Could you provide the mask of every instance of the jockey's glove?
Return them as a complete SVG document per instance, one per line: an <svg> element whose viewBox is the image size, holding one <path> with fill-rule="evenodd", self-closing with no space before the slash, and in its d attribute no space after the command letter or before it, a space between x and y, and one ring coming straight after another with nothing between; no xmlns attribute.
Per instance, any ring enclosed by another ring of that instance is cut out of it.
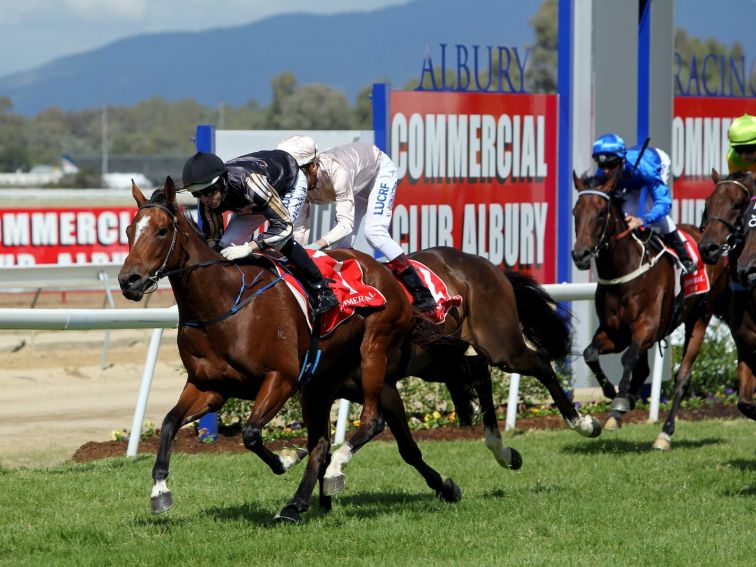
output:
<svg viewBox="0 0 756 567"><path fill-rule="evenodd" d="M318 242L313 242L307 245L303 248L314 250L317 251L321 250L321 247L316 243Z"/></svg>
<svg viewBox="0 0 756 567"><path fill-rule="evenodd" d="M223 257L228 260L234 260L246 257L253 253L257 247L250 242L239 245L231 245L225 248L220 252Z"/></svg>

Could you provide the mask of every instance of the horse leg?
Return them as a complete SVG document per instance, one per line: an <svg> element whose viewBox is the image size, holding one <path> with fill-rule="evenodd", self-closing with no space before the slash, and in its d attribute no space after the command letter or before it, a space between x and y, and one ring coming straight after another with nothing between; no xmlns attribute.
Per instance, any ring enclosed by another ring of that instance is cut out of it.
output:
<svg viewBox="0 0 756 567"><path fill-rule="evenodd" d="M385 422L380 412L379 400L381 387L383 387L387 366L386 348L375 340L364 340L361 349L362 361L361 365L363 400L363 405L360 417L360 425L350 438L334 452L325 474L324 483L324 491L326 495L331 496L343 490L345 485L345 479L342 469L359 449L373 438L384 430Z"/></svg>
<svg viewBox="0 0 756 567"><path fill-rule="evenodd" d="M569 428L586 437L598 437L603 429L598 419L589 415L581 416L563 389L546 355L542 353L538 353L529 348L523 343L517 351L509 357L508 364L511 371L536 377L547 389Z"/></svg>
<svg viewBox="0 0 756 567"><path fill-rule="evenodd" d="M738 362L739 397L737 406L742 414L751 419L756 420L756 406L753 399L754 389L756 382L753 371L753 358L748 356Z"/></svg>
<svg viewBox="0 0 756 567"><path fill-rule="evenodd" d="M458 502L462 495L459 486L450 478L443 480L440 474L431 467L423 460L421 451L415 441L408 426L404 405L395 387L386 384L381 391L381 402L384 415L396 441L400 454L405 462L415 468L423 477L430 488L435 492L436 496L448 502Z"/></svg>
<svg viewBox="0 0 756 567"><path fill-rule="evenodd" d="M184 388L177 403L164 418L161 429L158 452L155 464L152 471L153 485L151 496L151 504L152 512L156 514L162 513L173 507L173 499L170 491L167 486L167 478L169 474L169 465L172 443L180 427L195 420L212 411L216 411L222 407L225 400L220 394L210 391L200 391L192 383L187 383Z"/></svg>
<svg viewBox="0 0 756 567"><path fill-rule="evenodd" d="M650 374L650 370L648 362L648 350L644 354L640 354L637 362L632 371L632 376L628 387L627 402L627 409L621 410L615 409L613 405L606 422L607 429L614 430L621 428L622 424L623 414L630 409L634 408L641 388ZM619 395L615 400L623 400Z"/></svg>
<svg viewBox="0 0 756 567"><path fill-rule="evenodd" d="M593 373L602 389L603 395L610 399L614 399L617 394L615 387L609 380L600 365L599 356L603 354L617 352L617 347L605 331L599 328L594 335L591 343L584 351L583 356L586 363Z"/></svg>
<svg viewBox="0 0 756 567"><path fill-rule="evenodd" d="M316 482L320 481L321 485L320 492L321 496L320 507L322 511L331 511L331 500L329 495L324 495L323 477L325 468L328 464L330 445L330 400L321 396L318 400L308 398L311 388L306 388L302 397L302 409L303 419L308 431L308 445L309 457L299 485L293 497L274 517L275 521L297 523L300 519L300 515L308 509L310 501Z"/></svg>
<svg viewBox="0 0 756 567"><path fill-rule="evenodd" d="M476 364L473 386L478 396L484 425L485 445L493 454L499 465L510 470L519 470L522 466L522 457L516 449L504 446L498 424L493 397L491 377L487 363L481 368L477 368L481 365Z"/></svg>
<svg viewBox="0 0 756 567"><path fill-rule="evenodd" d="M631 402L629 396L631 377L638 362L641 356L646 354L646 348L642 350L638 342L633 341L622 356L623 374L619 382L617 395L612 402L611 407L612 412L611 416L616 416L618 412L620 418L625 413L631 409Z"/></svg>
<svg viewBox="0 0 756 567"><path fill-rule="evenodd" d="M662 428L662 432L657 437L652 446L653 449L664 451L671 449L671 437L674 433L676 418L682 400L689 390L692 365L700 350L711 315L707 315L696 320L694 325L685 324L685 338L683 348L683 357L675 378L675 387L672 405Z"/></svg>
<svg viewBox="0 0 756 567"><path fill-rule="evenodd" d="M262 428L273 419L294 392L294 384L277 371L270 371L266 375L258 392L249 418L242 432L242 437L245 447L260 457L270 468L274 474L283 474L307 455L306 451L300 448L286 449L277 454L269 450L263 443Z"/></svg>

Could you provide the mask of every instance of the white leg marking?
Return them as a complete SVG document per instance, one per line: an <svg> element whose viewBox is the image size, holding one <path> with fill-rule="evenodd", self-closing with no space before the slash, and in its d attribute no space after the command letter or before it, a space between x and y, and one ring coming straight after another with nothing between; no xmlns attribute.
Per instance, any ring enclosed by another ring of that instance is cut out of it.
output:
<svg viewBox="0 0 756 567"><path fill-rule="evenodd" d="M351 448L347 442L333 453L331 461L325 473L325 478L334 478L342 475L341 469L349 462L353 454Z"/></svg>
<svg viewBox="0 0 756 567"><path fill-rule="evenodd" d="M511 452L503 446L500 432L489 428L485 428L485 446L493 453L496 460L501 466L509 467L511 464Z"/></svg>
<svg viewBox="0 0 756 567"><path fill-rule="evenodd" d="M166 480L161 480L156 482L153 486L152 492L151 493L151 497L154 498L160 495L165 493L169 493L170 491L167 486Z"/></svg>
<svg viewBox="0 0 756 567"><path fill-rule="evenodd" d="M287 470L301 461L308 453L307 451L301 448L286 448L279 452L279 458L285 470Z"/></svg>

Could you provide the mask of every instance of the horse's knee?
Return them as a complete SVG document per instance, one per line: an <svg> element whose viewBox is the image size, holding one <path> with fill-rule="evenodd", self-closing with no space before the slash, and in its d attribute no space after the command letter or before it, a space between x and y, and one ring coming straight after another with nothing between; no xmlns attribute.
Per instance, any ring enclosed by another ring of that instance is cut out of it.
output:
<svg viewBox="0 0 756 567"><path fill-rule="evenodd" d="M599 356L599 350L592 344L584 349L583 356L586 363L598 362Z"/></svg>
<svg viewBox="0 0 756 567"><path fill-rule="evenodd" d="M245 448L251 451L257 450L262 444L262 431L257 427L247 425L242 432L242 437Z"/></svg>

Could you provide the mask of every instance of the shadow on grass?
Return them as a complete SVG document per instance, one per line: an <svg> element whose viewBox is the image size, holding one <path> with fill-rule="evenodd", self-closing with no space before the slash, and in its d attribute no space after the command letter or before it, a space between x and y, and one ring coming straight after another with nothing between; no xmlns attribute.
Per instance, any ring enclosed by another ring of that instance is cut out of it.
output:
<svg viewBox="0 0 756 567"><path fill-rule="evenodd" d="M736 459L728 462L727 465L740 470L747 471L756 471L756 460L746 459Z"/></svg>
<svg viewBox="0 0 756 567"><path fill-rule="evenodd" d="M659 452L652 449L652 440L644 441L640 442L617 439L599 440L590 442L586 442L582 444L567 446L562 449L562 452L569 454L577 454L590 455L606 453L636 453ZM695 449L710 445L722 444L725 441L721 438L707 438L695 440L675 440L673 443L674 450L689 449Z"/></svg>
<svg viewBox="0 0 756 567"><path fill-rule="evenodd" d="M348 517L357 518L374 518L385 513L403 509L407 504L422 503L433 503L435 499L433 492L411 494L395 492L370 492L332 497L333 509L342 508ZM273 521L274 515L280 510L262 509L250 504L236 506L207 508L206 513L218 521L234 521L241 520L262 526L276 526L281 525ZM302 522L329 514L319 508L318 497L314 496L307 511L302 514Z"/></svg>
<svg viewBox="0 0 756 567"><path fill-rule="evenodd" d="M243 504L239 505L226 507L213 507L206 509L206 513L216 520L223 521L233 521L242 520L263 526L268 525L274 525L273 517L280 510L264 509L260 508L252 504Z"/></svg>

